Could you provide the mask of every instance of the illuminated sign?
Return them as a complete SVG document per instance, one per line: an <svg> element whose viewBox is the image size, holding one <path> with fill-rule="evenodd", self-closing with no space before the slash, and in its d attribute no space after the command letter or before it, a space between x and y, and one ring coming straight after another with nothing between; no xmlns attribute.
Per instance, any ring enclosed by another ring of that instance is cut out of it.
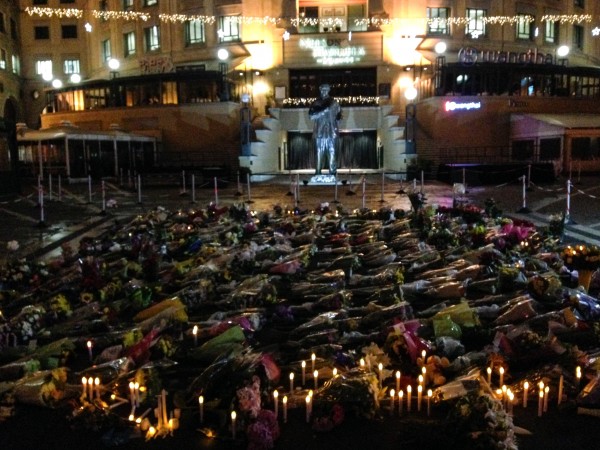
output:
<svg viewBox="0 0 600 450"><path fill-rule="evenodd" d="M350 41L345 39L329 38L302 38L299 42L299 48L310 50L314 59L318 64L328 66L358 63L366 54L366 49L362 46L356 46L350 45Z"/></svg>
<svg viewBox="0 0 600 450"><path fill-rule="evenodd" d="M462 102L446 101L445 104L445 111L465 110L480 109L481 107L481 102Z"/></svg>

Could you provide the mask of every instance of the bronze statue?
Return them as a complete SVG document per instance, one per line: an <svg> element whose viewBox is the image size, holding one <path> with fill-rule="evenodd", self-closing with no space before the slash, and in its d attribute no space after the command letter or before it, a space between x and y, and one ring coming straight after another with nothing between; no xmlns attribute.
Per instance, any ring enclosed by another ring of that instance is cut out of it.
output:
<svg viewBox="0 0 600 450"><path fill-rule="evenodd" d="M335 175L337 170L336 163L335 147L338 134L338 124L342 117L341 109L338 102L329 95L330 88L329 84L322 84L319 88L321 96L313 102L309 109L309 118L314 122L313 135L316 145L316 174L320 174L323 167L323 159L327 153L329 162L329 174Z"/></svg>

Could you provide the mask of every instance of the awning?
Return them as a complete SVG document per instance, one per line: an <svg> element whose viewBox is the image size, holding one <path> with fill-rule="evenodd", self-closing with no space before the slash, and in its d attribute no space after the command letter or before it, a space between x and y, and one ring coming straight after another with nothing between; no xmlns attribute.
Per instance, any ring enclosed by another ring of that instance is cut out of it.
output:
<svg viewBox="0 0 600 450"><path fill-rule="evenodd" d="M157 138L147 136L129 133L115 129L108 131L98 131L82 130L74 125L64 125L37 130L33 130L23 126L17 126L17 140L19 143L58 140L78 140L115 141L153 142L155 142Z"/></svg>
<svg viewBox="0 0 600 450"><path fill-rule="evenodd" d="M600 128L600 115L590 114L515 114L511 117L511 121L523 120L523 118L527 118L555 126L567 129L581 129Z"/></svg>

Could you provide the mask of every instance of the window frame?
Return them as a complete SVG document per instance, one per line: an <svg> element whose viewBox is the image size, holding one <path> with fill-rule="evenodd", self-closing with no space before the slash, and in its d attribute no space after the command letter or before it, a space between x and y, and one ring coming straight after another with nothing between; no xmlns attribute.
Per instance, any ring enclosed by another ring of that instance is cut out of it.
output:
<svg viewBox="0 0 600 450"><path fill-rule="evenodd" d="M534 31L535 27L534 25L535 21L526 20L533 17L531 14L521 13L517 13L516 15L518 19L515 25L515 35L516 39L521 40L534 40Z"/></svg>
<svg viewBox="0 0 600 450"><path fill-rule="evenodd" d="M206 30L205 23L200 20L191 20L186 22L184 28L184 37L186 46L192 46L201 44L206 43Z"/></svg>
<svg viewBox="0 0 600 450"><path fill-rule="evenodd" d="M67 75L69 75L77 73L77 74L81 73L81 66L80 59L78 58L67 58L63 60L63 73Z"/></svg>
<svg viewBox="0 0 600 450"><path fill-rule="evenodd" d="M226 15L224 16L219 16L218 21L218 28L221 32L218 36L219 43L235 42L239 42L241 39L241 29L239 19L240 15ZM228 29L226 34L225 28L226 24ZM235 20L231 19L235 18Z"/></svg>
<svg viewBox="0 0 600 450"><path fill-rule="evenodd" d="M559 21L546 21L544 29L544 43L555 44L558 42L559 32Z"/></svg>
<svg viewBox="0 0 600 450"><path fill-rule="evenodd" d="M78 37L78 26L75 24L66 24L62 25L61 23L61 39L77 39ZM65 30L73 30L75 31L74 36L69 36L65 34Z"/></svg>
<svg viewBox="0 0 600 450"><path fill-rule="evenodd" d="M579 50L583 50L585 43L585 29L584 27L580 25L574 24L573 27L573 37L572 41L573 47Z"/></svg>
<svg viewBox="0 0 600 450"><path fill-rule="evenodd" d="M160 27L157 25L152 25L152 26L144 28L144 44L146 52L154 52L160 50L161 47L160 42Z"/></svg>
<svg viewBox="0 0 600 450"><path fill-rule="evenodd" d="M105 62L112 58L112 52L110 39L106 39L102 41L101 42L101 50L102 60Z"/></svg>
<svg viewBox="0 0 600 450"><path fill-rule="evenodd" d="M53 74L53 66L51 57L46 59L40 59L36 60L35 65L35 71L36 75L42 76L46 71L44 66L49 66L50 72L50 74Z"/></svg>
<svg viewBox="0 0 600 450"><path fill-rule="evenodd" d="M137 45L135 31L130 31L123 34L123 43L124 57L134 56L137 52Z"/></svg>
<svg viewBox="0 0 600 450"><path fill-rule="evenodd" d="M49 40L50 38L50 27L47 25L35 25L34 28L34 40ZM45 37L41 36L45 33L41 33L43 29L46 33ZM39 36L38 32L40 32Z"/></svg>
<svg viewBox="0 0 600 450"><path fill-rule="evenodd" d="M446 36L450 35L450 26L447 20L443 22L437 22L437 25L435 26L428 21L435 19L449 19L451 10L449 7L427 7L427 16L428 20L427 29L427 35L436 36ZM443 12L445 16L439 14ZM432 14L435 12L437 14Z"/></svg>
<svg viewBox="0 0 600 450"><path fill-rule="evenodd" d="M485 37L487 33L487 28L484 19L487 15L487 10L480 8L466 8L466 17L468 21L465 25L465 35L475 39L472 32L477 31L479 32L477 38L481 37ZM473 22L474 27L470 26Z"/></svg>

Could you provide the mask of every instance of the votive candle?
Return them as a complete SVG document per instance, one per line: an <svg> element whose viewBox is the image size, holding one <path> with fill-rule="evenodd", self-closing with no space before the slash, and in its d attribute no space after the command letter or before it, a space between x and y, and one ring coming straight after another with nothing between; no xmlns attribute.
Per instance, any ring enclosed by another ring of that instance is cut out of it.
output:
<svg viewBox="0 0 600 450"><path fill-rule="evenodd" d="M316 355L317 354L313 353L311 355L311 369L314 373L315 370L315 367Z"/></svg>
<svg viewBox="0 0 600 450"><path fill-rule="evenodd" d="M544 404L543 406L544 412L547 412L548 408L549 388L550 390L549 386L546 386L544 389Z"/></svg>
<svg viewBox="0 0 600 450"><path fill-rule="evenodd" d="M542 390L539 391L538 410L538 417L541 417L543 413L543 407L544 391Z"/></svg>
<svg viewBox="0 0 600 450"><path fill-rule="evenodd" d="M423 388L421 384L419 384L417 388L418 396L418 398L417 411L421 412L422 394Z"/></svg>
<svg viewBox="0 0 600 450"><path fill-rule="evenodd" d="M311 399L310 395L307 395L305 400L306 402L306 422L309 423L310 421L310 405Z"/></svg>
<svg viewBox="0 0 600 450"><path fill-rule="evenodd" d="M430 389L428 389L427 394L427 415L429 418L431 410L431 406L432 390Z"/></svg>
<svg viewBox="0 0 600 450"><path fill-rule="evenodd" d="M286 423L287 423L287 409L288 397L286 396L284 396L282 400L283 408L283 422Z"/></svg>
<svg viewBox="0 0 600 450"><path fill-rule="evenodd" d="M491 367L487 367L486 371L487 373L487 379L488 385L491 385L491 381L492 369Z"/></svg>
<svg viewBox="0 0 600 450"><path fill-rule="evenodd" d="M89 377L88 380L88 388L89 392L88 394L90 401L92 401L94 397L93 393L94 389L94 379L91 377Z"/></svg>
<svg viewBox="0 0 600 450"><path fill-rule="evenodd" d="M99 377L97 377L94 379L94 383L96 396L97 399L100 399L100 381Z"/></svg>
<svg viewBox="0 0 600 450"><path fill-rule="evenodd" d="M499 385L502 386L504 385L504 376L505 370L503 366L500 366L499 371L500 376Z"/></svg>
<svg viewBox="0 0 600 450"><path fill-rule="evenodd" d="M278 418L278 397L279 395L277 390L274 390L273 394L274 404L274 413L277 420Z"/></svg>
<svg viewBox="0 0 600 450"><path fill-rule="evenodd" d="M90 363L91 362L93 361L93 344L91 340L88 340L87 342L87 346Z"/></svg>
<svg viewBox="0 0 600 450"><path fill-rule="evenodd" d="M383 378L383 365L384 364L380 363L378 365L378 370L379 380L380 386L382 386Z"/></svg>
<svg viewBox="0 0 600 450"><path fill-rule="evenodd" d="M399 415L402 415L403 411L403 403L404 393L401 389L398 393L399 401L398 399L399 407Z"/></svg>
<svg viewBox="0 0 600 450"><path fill-rule="evenodd" d="M197 346L198 332L198 325L194 325L192 331L193 336L194 340L194 346Z"/></svg>
<svg viewBox="0 0 600 450"><path fill-rule="evenodd" d="M410 412L411 410L412 391L412 389L411 385L408 385L406 389L407 389L407 412Z"/></svg>
<svg viewBox="0 0 600 450"><path fill-rule="evenodd" d="M400 388L401 374L400 370L397 370L396 373L396 390L399 394L400 391Z"/></svg>
<svg viewBox="0 0 600 450"><path fill-rule="evenodd" d="M334 367L332 371L332 377L336 377L338 372L337 368Z"/></svg>
<svg viewBox="0 0 600 450"><path fill-rule="evenodd" d="M290 372L289 377L289 384L290 388L289 389L291 394L294 390L294 373L292 372Z"/></svg>
<svg viewBox="0 0 600 450"><path fill-rule="evenodd" d="M201 394L198 398L199 404L199 413L200 423L203 424L204 420L204 398Z"/></svg>
<svg viewBox="0 0 600 450"><path fill-rule="evenodd" d="M82 396L84 399L87 398L87 379L86 377L82 377Z"/></svg>
<svg viewBox="0 0 600 450"><path fill-rule="evenodd" d="M317 389L318 387L318 370L314 370L313 374L314 380L314 388Z"/></svg>
<svg viewBox="0 0 600 450"><path fill-rule="evenodd" d="M236 439L236 418L237 416L236 411L232 411L231 414L231 420L232 434L232 438L235 439Z"/></svg>
<svg viewBox="0 0 600 450"><path fill-rule="evenodd" d="M528 395L529 385L528 381L525 381L523 385L523 404L522 402L523 408L527 408L528 400Z"/></svg>
<svg viewBox="0 0 600 450"><path fill-rule="evenodd" d="M394 411L395 407L394 403L395 399L395 391L396 390L392 389L390 391L390 415L394 415Z"/></svg>
<svg viewBox="0 0 600 450"><path fill-rule="evenodd" d="M306 365L306 361L303 360L301 363L302 373L302 383L303 387L305 385L305 381Z"/></svg>

